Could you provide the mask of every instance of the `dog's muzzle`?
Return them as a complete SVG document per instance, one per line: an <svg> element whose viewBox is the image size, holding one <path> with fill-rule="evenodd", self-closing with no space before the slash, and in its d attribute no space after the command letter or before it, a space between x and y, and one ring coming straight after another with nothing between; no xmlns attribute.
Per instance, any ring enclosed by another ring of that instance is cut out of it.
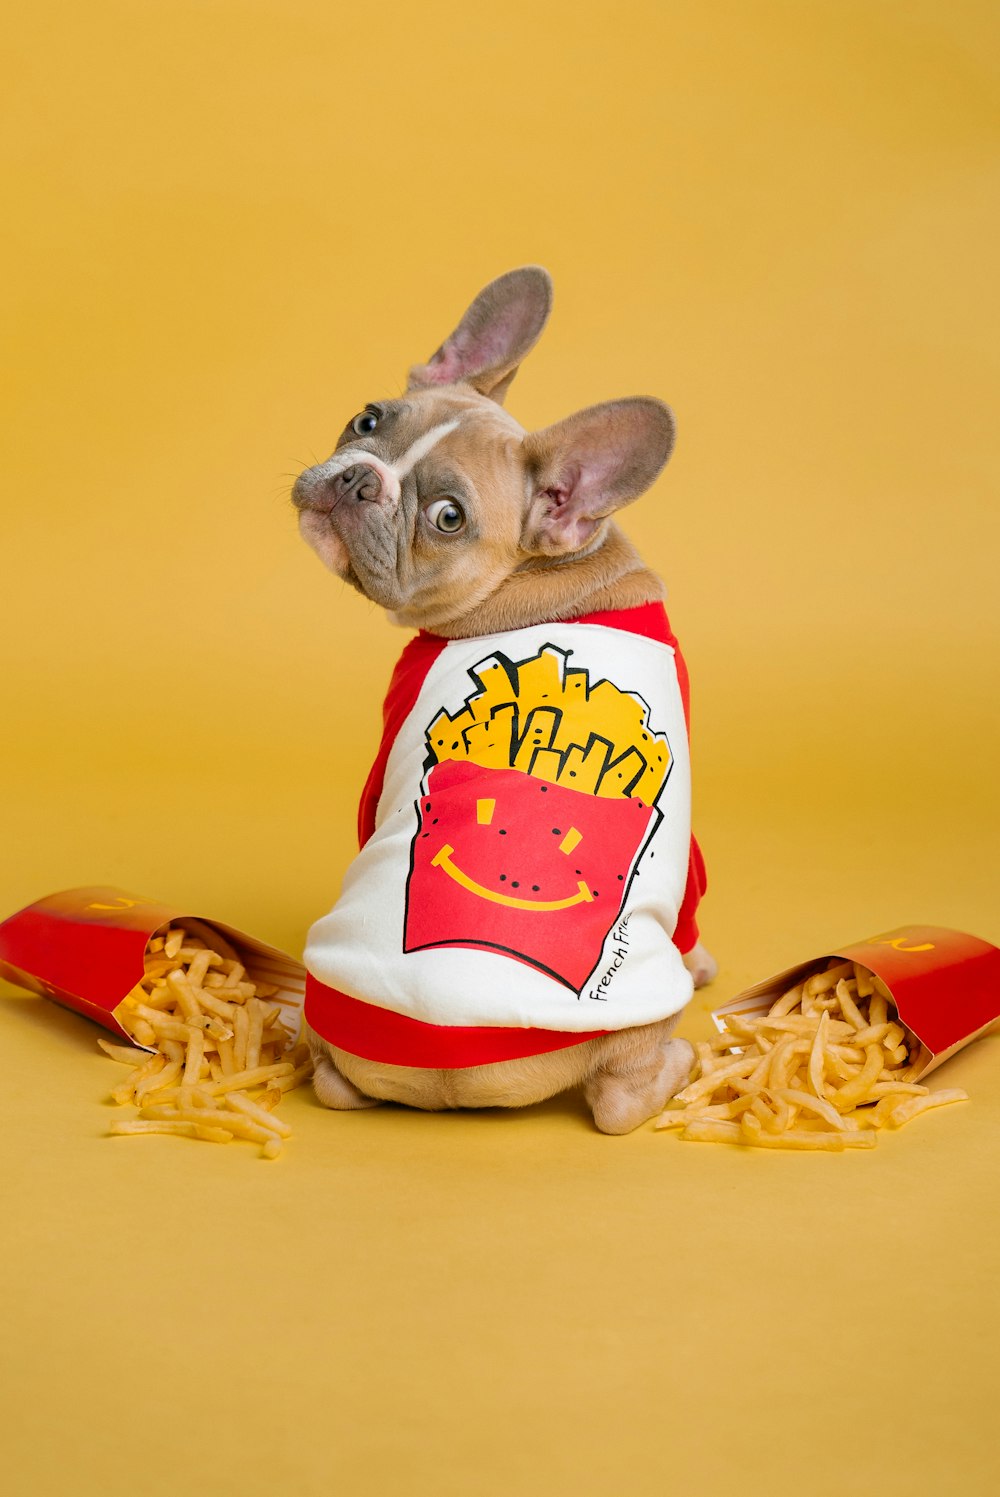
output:
<svg viewBox="0 0 1000 1497"><path fill-rule="evenodd" d="M297 480L292 491L293 502L298 509L330 514L345 500L351 501L387 504L395 503L399 497L399 482L392 470L372 455L366 453L363 458L346 453L305 471Z"/></svg>

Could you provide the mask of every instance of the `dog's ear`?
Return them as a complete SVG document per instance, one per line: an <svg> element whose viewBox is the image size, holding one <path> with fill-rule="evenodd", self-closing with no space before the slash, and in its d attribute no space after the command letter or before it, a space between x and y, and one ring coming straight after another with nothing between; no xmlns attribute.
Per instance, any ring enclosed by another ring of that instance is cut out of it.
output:
<svg viewBox="0 0 1000 1497"><path fill-rule="evenodd" d="M414 366L409 373L409 389L419 389L464 382L501 405L520 362L535 344L550 314L552 298L552 283L548 272L537 266L525 266L497 278L480 292L456 328L426 364Z"/></svg>
<svg viewBox="0 0 1000 1497"><path fill-rule="evenodd" d="M607 402L584 410L526 438L523 448L533 490L522 535L522 548L532 554L556 555L576 551L587 544L605 518L646 491L666 464L675 443L675 421L670 407L652 398L631 398Z"/></svg>

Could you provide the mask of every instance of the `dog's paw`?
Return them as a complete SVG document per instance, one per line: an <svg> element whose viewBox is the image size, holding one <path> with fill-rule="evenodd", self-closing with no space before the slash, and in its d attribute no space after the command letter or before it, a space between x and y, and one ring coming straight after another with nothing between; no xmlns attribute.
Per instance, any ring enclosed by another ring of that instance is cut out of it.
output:
<svg viewBox="0 0 1000 1497"><path fill-rule="evenodd" d="M699 943L690 951L682 956L683 963L693 977L695 989L700 988L712 982L718 973L718 963L705 947Z"/></svg>
<svg viewBox="0 0 1000 1497"><path fill-rule="evenodd" d="M346 1078L342 1075L328 1055L321 1054L316 1057L313 1078L313 1087L318 1100L326 1107L336 1110L361 1110L379 1105L378 1100L366 1096Z"/></svg>
<svg viewBox="0 0 1000 1497"><path fill-rule="evenodd" d="M631 1132L662 1111L668 1101L687 1083L694 1065L695 1051L687 1039L674 1038L664 1042L654 1064L635 1072L613 1073L602 1072L588 1082L585 1093L598 1129L605 1134L622 1135Z"/></svg>

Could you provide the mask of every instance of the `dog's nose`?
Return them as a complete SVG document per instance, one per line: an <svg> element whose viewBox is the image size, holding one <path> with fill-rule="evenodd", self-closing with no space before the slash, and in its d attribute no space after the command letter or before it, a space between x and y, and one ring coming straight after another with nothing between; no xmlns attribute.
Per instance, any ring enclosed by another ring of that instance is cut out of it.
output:
<svg viewBox="0 0 1000 1497"><path fill-rule="evenodd" d="M328 514L333 512L344 499L355 499L359 501L388 503L398 496L390 485L391 474L386 476L376 465L358 461L330 474L327 464L318 465L301 473L292 490L293 503L300 510L313 510Z"/></svg>
<svg viewBox="0 0 1000 1497"><path fill-rule="evenodd" d="M336 502L351 495L358 500L377 501L382 496L382 479L373 467L359 463L342 470L328 479L328 486L332 489Z"/></svg>

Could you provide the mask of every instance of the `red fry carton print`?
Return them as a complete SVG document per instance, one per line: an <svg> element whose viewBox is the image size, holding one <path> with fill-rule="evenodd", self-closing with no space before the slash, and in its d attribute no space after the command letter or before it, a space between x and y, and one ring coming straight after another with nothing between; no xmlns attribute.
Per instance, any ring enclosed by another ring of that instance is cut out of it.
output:
<svg viewBox="0 0 1000 1497"><path fill-rule="evenodd" d="M547 644L532 658L516 663L497 653L469 672L478 687L454 716L442 710L427 730L429 754L407 887L404 950L466 946L501 951L540 969L579 993L598 960L605 940L621 913L632 877L661 816L656 807L673 759L666 737L652 730L644 700L604 679L592 684L587 670L568 667L569 652Z"/></svg>

